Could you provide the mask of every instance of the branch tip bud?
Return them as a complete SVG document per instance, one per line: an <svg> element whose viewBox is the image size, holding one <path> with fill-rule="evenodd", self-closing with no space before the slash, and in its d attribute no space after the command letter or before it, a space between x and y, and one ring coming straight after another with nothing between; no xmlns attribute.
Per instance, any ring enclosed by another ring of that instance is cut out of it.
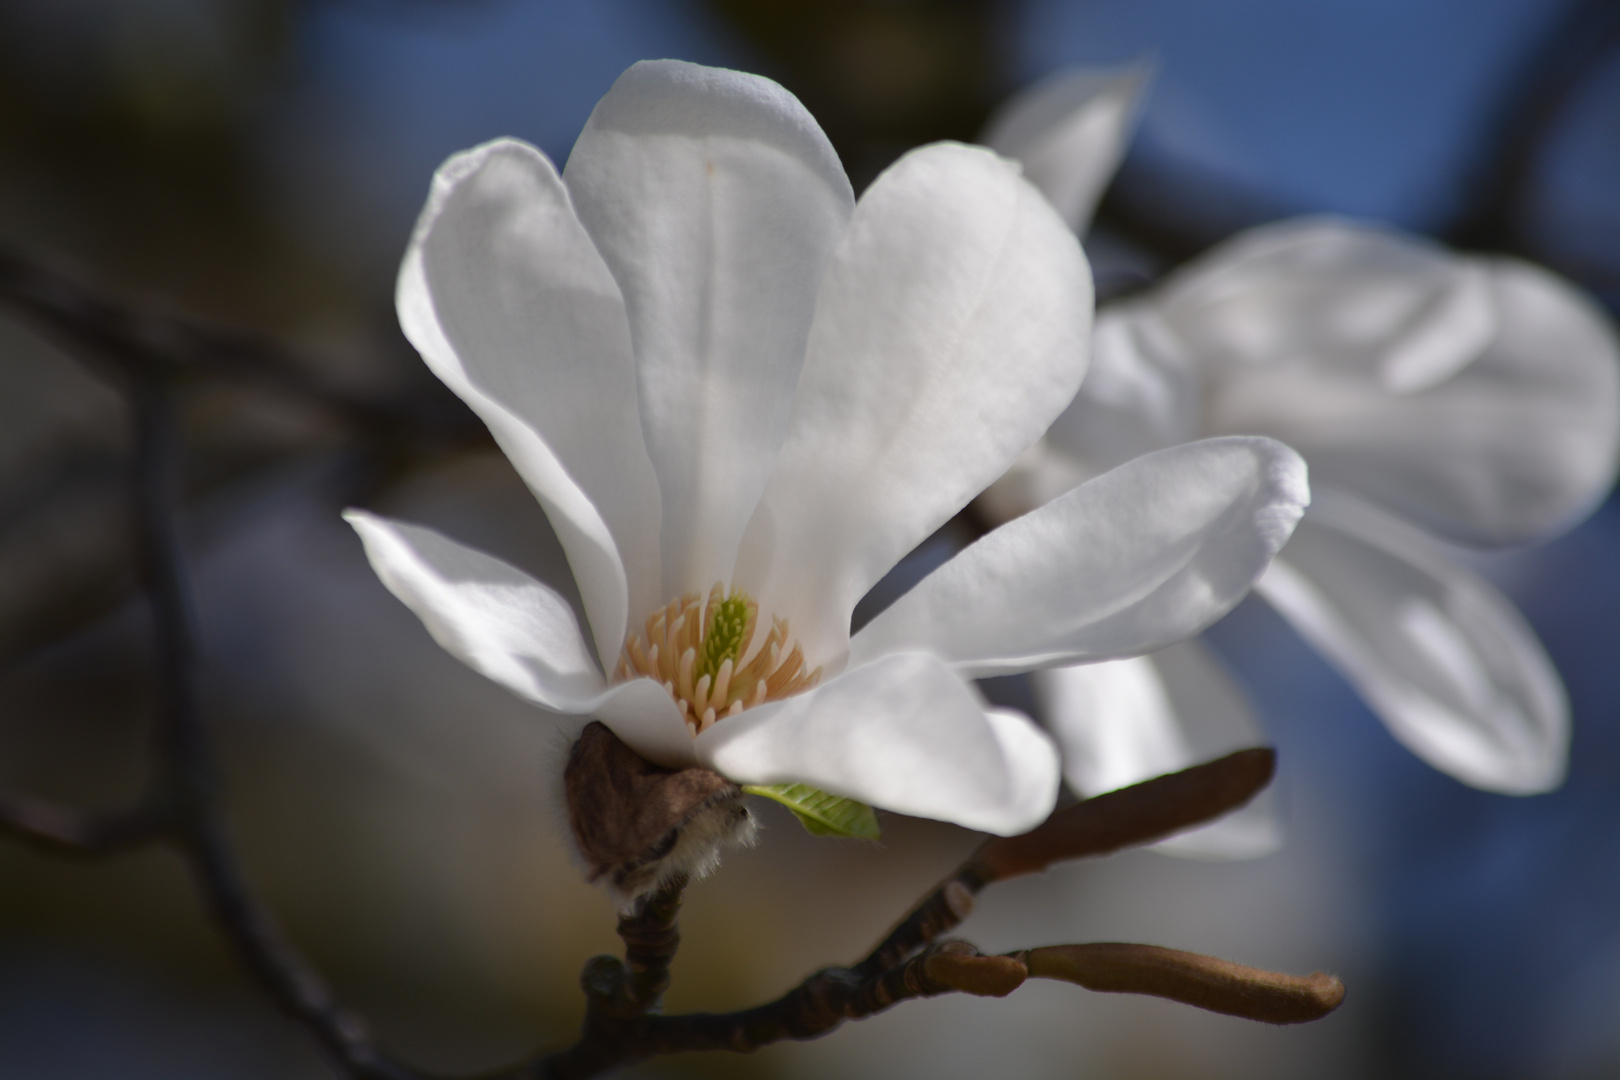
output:
<svg viewBox="0 0 1620 1080"><path fill-rule="evenodd" d="M1038 948L1021 954L1031 976L1071 982L1094 991L1145 994L1170 999L1211 1011L1274 1024L1291 1024L1318 1020L1335 1010L1342 1001L1346 990L1338 978L1319 972L1306 976L1294 976L1241 965L1203 955L1147 945L1119 943L1095 943Z"/></svg>

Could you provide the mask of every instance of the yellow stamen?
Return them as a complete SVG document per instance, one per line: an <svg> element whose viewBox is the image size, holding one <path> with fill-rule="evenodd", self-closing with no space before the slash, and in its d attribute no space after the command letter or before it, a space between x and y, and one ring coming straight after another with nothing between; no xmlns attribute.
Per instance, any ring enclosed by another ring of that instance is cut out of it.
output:
<svg viewBox="0 0 1620 1080"><path fill-rule="evenodd" d="M696 656L696 648L688 647L681 654L678 677L676 683L682 698L689 702L695 698L694 690L693 673L695 668Z"/></svg>
<svg viewBox="0 0 1620 1080"><path fill-rule="evenodd" d="M678 703L689 730L695 736L716 722L768 701L784 698L808 689L819 681L821 669L807 669L801 645L792 641L787 621L772 617L766 639L754 649L754 637L758 622L758 605L744 593L727 591L717 583L704 598L692 592L649 614L644 622L645 636L629 633L614 672L615 682L645 676L658 680Z"/></svg>
<svg viewBox="0 0 1620 1080"><path fill-rule="evenodd" d="M727 701L734 666L731 658L727 657L721 664L713 684L713 699L723 702Z"/></svg>

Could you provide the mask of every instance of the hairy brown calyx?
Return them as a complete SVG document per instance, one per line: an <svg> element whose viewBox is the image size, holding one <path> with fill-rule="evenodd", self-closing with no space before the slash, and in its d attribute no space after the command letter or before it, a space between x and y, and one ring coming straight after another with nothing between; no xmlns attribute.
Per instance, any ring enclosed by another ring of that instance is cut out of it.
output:
<svg viewBox="0 0 1620 1080"><path fill-rule="evenodd" d="M604 882L623 907L677 876L701 877L717 865L722 844L751 842L755 826L739 787L716 772L696 766L677 770L658 767L639 756L597 720L587 725L572 749L564 773L569 822L573 838L586 863L590 882Z"/></svg>

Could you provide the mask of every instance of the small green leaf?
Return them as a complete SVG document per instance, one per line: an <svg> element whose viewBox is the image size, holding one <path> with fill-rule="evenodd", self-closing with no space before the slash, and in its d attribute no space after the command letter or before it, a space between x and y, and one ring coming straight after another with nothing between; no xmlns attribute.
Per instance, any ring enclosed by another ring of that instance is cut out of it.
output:
<svg viewBox="0 0 1620 1080"><path fill-rule="evenodd" d="M853 800L832 795L804 784L785 784L781 785L744 785L745 792L771 799L788 808L812 835L873 840L879 839L880 831L875 813L870 806Z"/></svg>

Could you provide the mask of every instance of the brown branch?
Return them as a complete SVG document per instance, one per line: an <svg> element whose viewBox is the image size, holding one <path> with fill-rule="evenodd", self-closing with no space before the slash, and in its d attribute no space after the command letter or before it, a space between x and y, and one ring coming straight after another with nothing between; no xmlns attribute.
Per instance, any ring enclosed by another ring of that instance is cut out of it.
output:
<svg viewBox="0 0 1620 1080"><path fill-rule="evenodd" d="M1086 974L1096 982L1103 953L1090 946L1061 947L987 958L966 942L934 940L971 914L975 892L992 882L1042 870L1057 861L1107 853L1168 836L1242 806L1269 783L1276 763L1273 750L1253 749L1074 804L1023 837L988 839L959 870L919 904L869 956L854 968L824 968L775 1001L735 1013L658 1016L641 1007L625 988L633 976L616 957L596 957L581 977L589 1003L581 1038L572 1048L501 1075L504 1080L538 1077L580 1080L650 1056L694 1050L750 1051L771 1042L817 1038L848 1020L864 1018L905 1000L955 991L987 996L1005 996L1035 972L1024 959L1039 954L1045 977L1057 977L1063 948L1088 949ZM1251 969L1199 957L1206 965L1163 963L1131 968L1128 956L1113 967L1128 970L1142 988L1120 985L1119 990L1171 997L1201 1007L1267 1020L1315 1005L1324 1014L1338 1002L1323 1005L1330 993L1311 981ZM620 927L639 926L655 904L668 913L671 934L678 890L672 898L657 894ZM1152 956L1194 957L1159 949ZM1243 997L1239 990L1258 995L1259 1005Z"/></svg>
<svg viewBox="0 0 1620 1080"><path fill-rule="evenodd" d="M900 986L915 990L914 996L931 996L954 991L982 997L1005 997L1022 985L1029 973L1027 966L1021 959L1009 956L983 956L968 942L951 940L931 945L901 968L890 970L901 972ZM902 997L890 992L885 1008ZM886 975L880 984L893 986L893 979Z"/></svg>
<svg viewBox="0 0 1620 1080"><path fill-rule="evenodd" d="M1054 863L1105 854L1153 842L1215 818L1245 804L1268 785L1275 771L1275 752L1267 748L1254 748L1087 799L1056 812L1046 823L1019 837L991 837L950 877L908 914L857 969L865 978L885 970L962 922L973 909L975 895L990 883L1044 870Z"/></svg>
<svg viewBox="0 0 1620 1080"><path fill-rule="evenodd" d="M1212 1011L1273 1024L1292 1024L1317 1020L1336 1009L1344 998L1344 986L1337 978L1318 972L1303 977L1257 969L1194 953L1147 945L1120 943L1095 943L1041 948L1012 955L1026 964L1030 976L1072 982L1094 991L1154 995Z"/></svg>
<svg viewBox="0 0 1620 1080"><path fill-rule="evenodd" d="M634 914L620 918L618 932L625 945L625 963L627 971L624 987L627 1003L643 1012L655 1012L660 1008L662 995L670 983L669 967L681 941L676 921L688 880L682 874L642 900Z"/></svg>
<svg viewBox="0 0 1620 1080"><path fill-rule="evenodd" d="M834 967L818 971L779 999L753 1008L725 1014L698 1013L670 1016L645 1013L633 1016L611 1014L612 1003L622 1000L623 968L614 957L597 957L587 966L583 980L589 1000L601 1003L594 1019L589 1010L581 1040L571 1048L501 1075L500 1080L542 1077L546 1080L581 1080L656 1055L709 1050L748 1052L777 1041L816 1039L849 1020L861 1020L908 1000L955 992L1003 997L1023 982L1028 970L1016 956L983 956L967 942L947 941L934 944L908 960L871 978L860 979L852 969Z"/></svg>
<svg viewBox="0 0 1620 1080"><path fill-rule="evenodd" d="M971 860L914 908L856 968L863 976L870 977L893 966L915 951L958 926L971 914L976 904L975 894L989 881L980 877Z"/></svg>
<svg viewBox="0 0 1620 1080"><path fill-rule="evenodd" d="M863 1019L908 1000L954 992L1001 997L1018 988L1029 976L1068 981L1096 991L1155 995L1216 1012L1269 1023L1290 1024L1320 1019L1339 1006L1345 993L1341 981L1321 973L1300 977L1243 966L1201 955L1152 946L1106 943L1045 947L998 956L983 956L969 942L939 941L875 976L863 978L852 968L820 970L778 1000L749 1010L723 1014L609 1016L608 1003L622 1002L623 966L613 957L598 957L585 969L586 993L605 1005L593 1021L589 1016L580 1042L568 1050L502 1075L501 1080L581 1080L656 1055L705 1050L748 1052L777 1041L811 1039L826 1034L847 1020Z"/></svg>
<svg viewBox="0 0 1620 1080"><path fill-rule="evenodd" d="M660 1009L662 994L669 984L669 967L680 941L676 921L687 880L682 875L641 898L632 912L619 918L618 932L625 944L625 961L604 954L588 961L580 980L588 1002L580 1039L570 1048L517 1071L519 1075L529 1075L533 1069L546 1076L583 1077L598 1075L636 1057L636 1047L644 1041L647 1017Z"/></svg>
<svg viewBox="0 0 1620 1080"><path fill-rule="evenodd" d="M1152 843L1213 819L1244 805L1269 784L1275 772L1275 752L1268 748L1253 748L1084 800L1054 814L1046 823L1021 836L990 838L969 861L986 883L1042 871L1055 862L1108 854L1130 847Z"/></svg>

